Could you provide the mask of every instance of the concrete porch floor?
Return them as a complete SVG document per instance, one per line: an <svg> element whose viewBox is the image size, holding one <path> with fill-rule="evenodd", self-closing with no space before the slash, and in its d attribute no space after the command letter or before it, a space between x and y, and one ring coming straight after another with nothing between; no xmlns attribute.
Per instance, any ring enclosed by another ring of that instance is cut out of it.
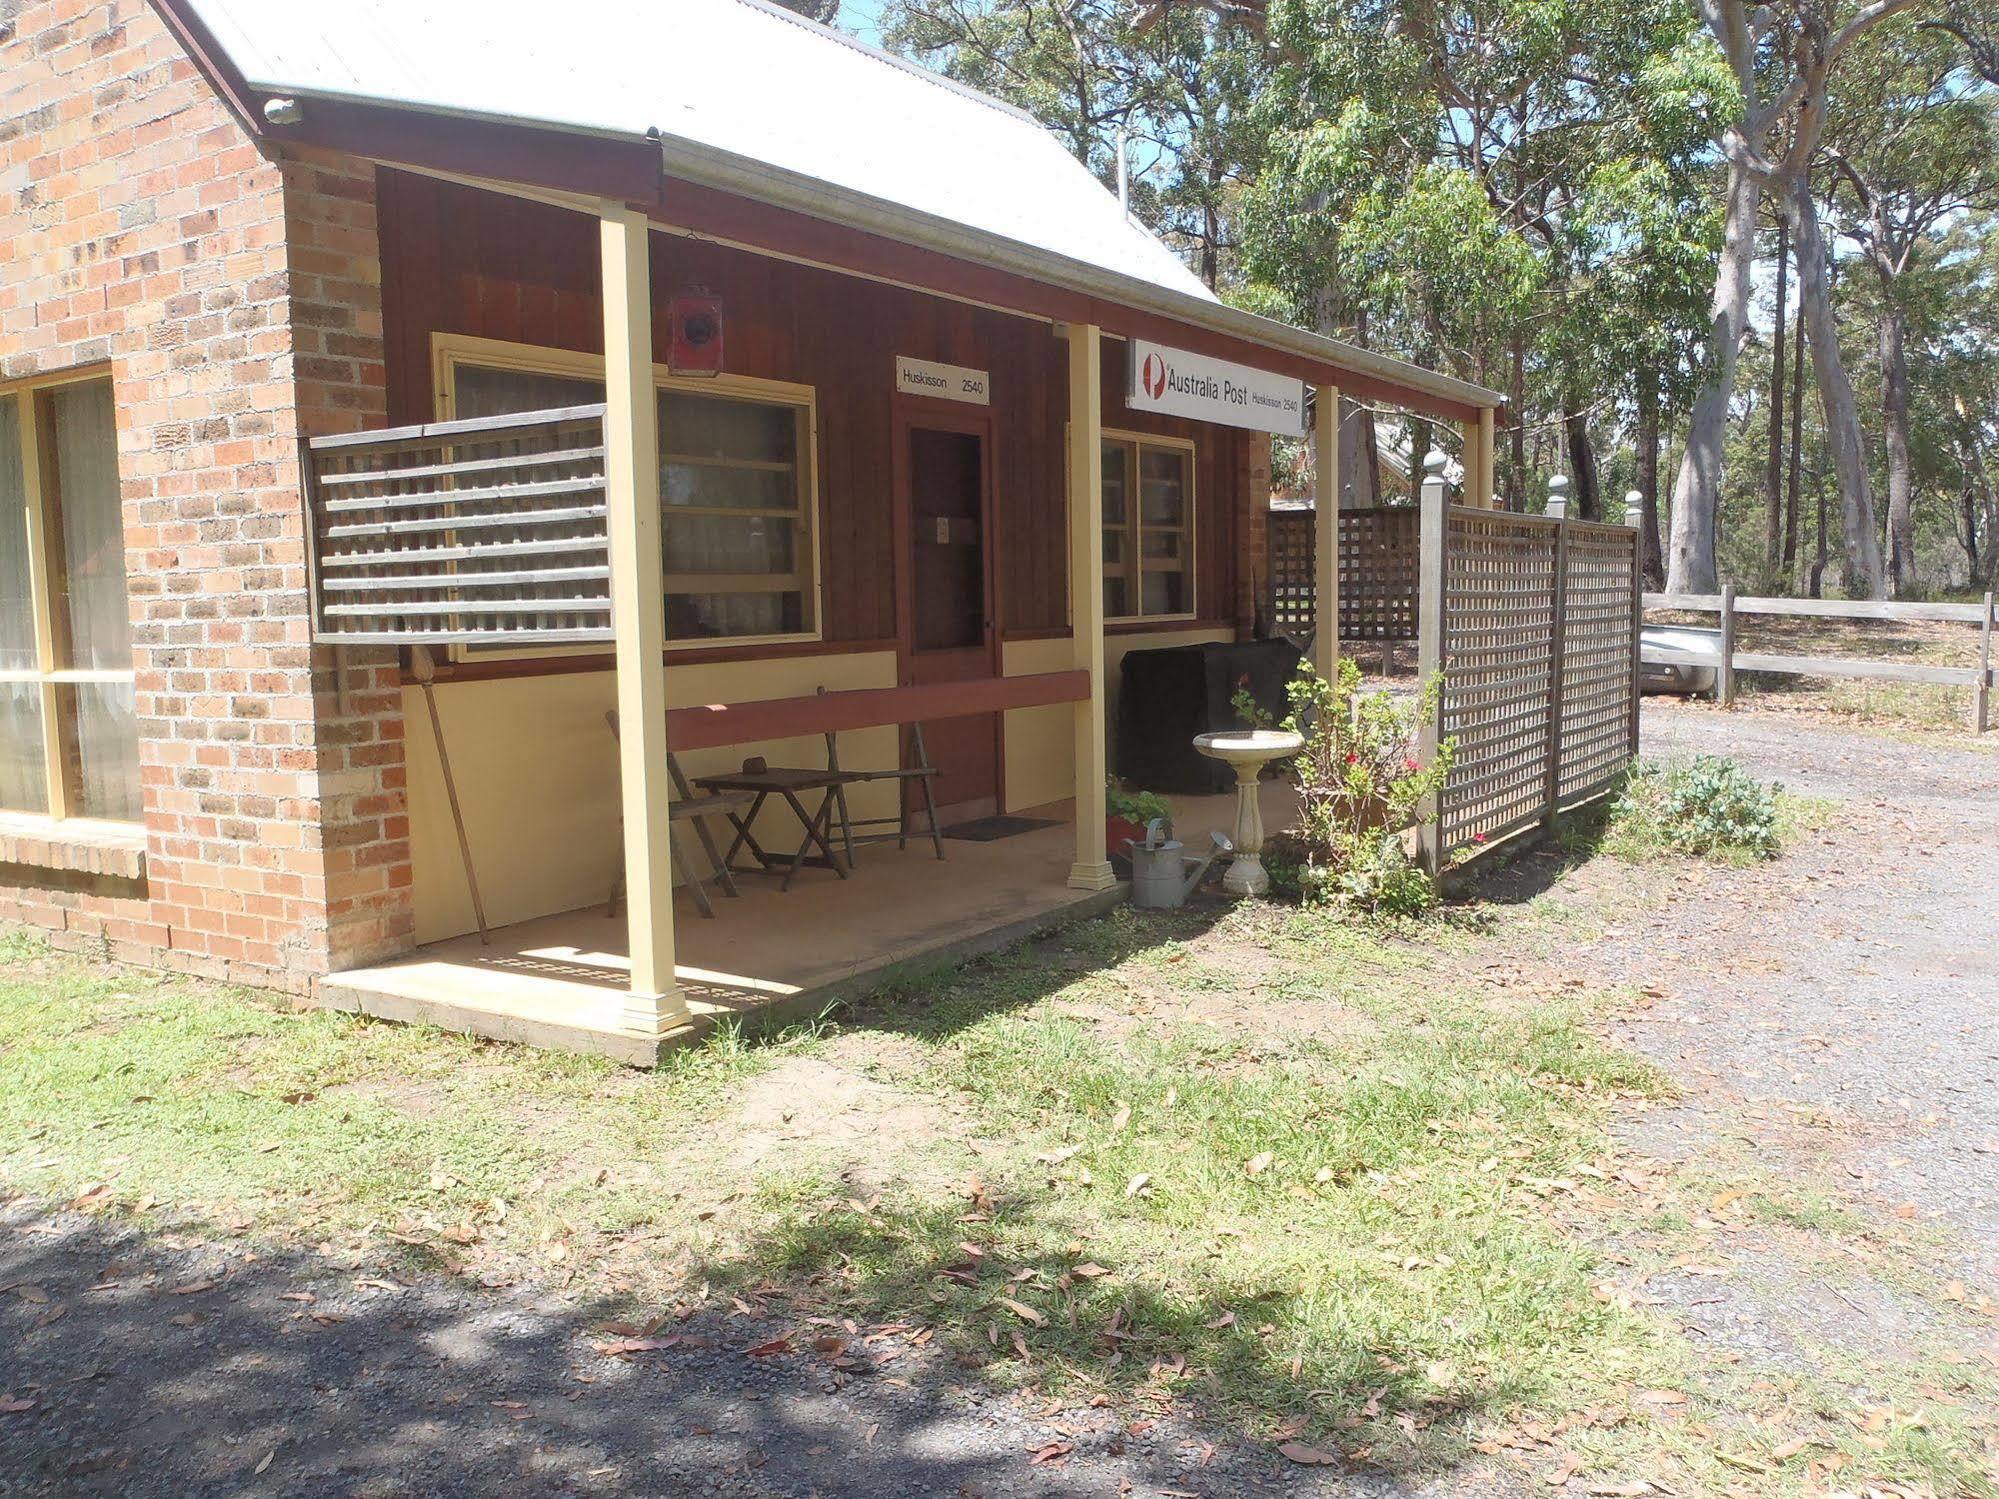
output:
<svg viewBox="0 0 1999 1499"><path fill-rule="evenodd" d="M985 843L947 839L941 864L927 839L860 847L852 877L843 881L829 869L806 867L785 893L775 875L738 875L739 899L710 884L716 917L704 919L684 889L675 897L676 972L690 1008L690 1023L659 1041L620 1031L618 1009L629 978L625 917L608 918L603 904L494 929L488 944L473 934L422 947L406 958L330 976L321 986L321 1001L332 1007L499 1039L604 1055L632 1065L653 1066L667 1048L691 1041L730 1015L769 1024L811 1017L832 1003L909 973L1001 948L1043 929L1099 914L1125 900L1126 888L1082 893L1065 886L1075 844L1067 803L1017 813L1049 825ZM1191 850L1206 848L1210 830L1232 831L1236 800L1231 796L1173 798L1177 833ZM1293 806L1289 785L1265 781L1261 801L1267 828L1283 827Z"/></svg>

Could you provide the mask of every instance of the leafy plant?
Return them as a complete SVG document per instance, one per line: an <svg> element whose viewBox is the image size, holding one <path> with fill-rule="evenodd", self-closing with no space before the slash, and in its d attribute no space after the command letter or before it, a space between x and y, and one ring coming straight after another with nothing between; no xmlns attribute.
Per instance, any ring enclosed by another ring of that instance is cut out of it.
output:
<svg viewBox="0 0 1999 1499"><path fill-rule="evenodd" d="M1418 760L1414 747L1419 728L1435 707L1441 683L1432 679L1414 701L1399 701L1385 692L1363 693L1358 665L1343 659L1331 683L1305 663L1288 688L1291 712L1284 726L1301 735L1305 746L1289 765L1301 802L1296 826L1275 842L1274 863L1281 872L1280 887L1295 886L1301 899L1393 914L1415 914L1434 904L1436 891L1430 876L1410 860L1404 833L1418 822L1420 803L1440 788L1452 762L1452 745L1444 744L1427 767Z"/></svg>
<svg viewBox="0 0 1999 1499"><path fill-rule="evenodd" d="M1172 806L1162 794L1148 791L1127 791L1112 781L1107 786L1106 810L1109 817L1126 819L1142 827L1156 819L1164 820L1170 827L1172 817Z"/></svg>
<svg viewBox="0 0 1999 1499"><path fill-rule="evenodd" d="M1775 858L1780 850L1779 785L1756 780L1734 761L1722 756L1703 755L1665 766L1645 765L1634 770L1612 811L1613 851L1639 857L1655 847L1708 858Z"/></svg>

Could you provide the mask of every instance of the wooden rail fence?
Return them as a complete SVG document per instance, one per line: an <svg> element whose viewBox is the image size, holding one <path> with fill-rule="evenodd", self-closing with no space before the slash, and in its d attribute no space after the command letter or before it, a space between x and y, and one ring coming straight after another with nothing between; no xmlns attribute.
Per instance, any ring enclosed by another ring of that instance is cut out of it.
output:
<svg viewBox="0 0 1999 1499"><path fill-rule="evenodd" d="M1642 660L1654 664L1706 666L1717 671L1716 697L1724 707L1734 704L1736 674L1747 671L1803 676L1896 681L1972 687L1972 732L1983 735L1990 727L1996 595L1988 591L1980 604L1851 601L1769 597L1738 597L1730 586L1717 595L1644 593L1644 608L1719 614L1722 640L1717 655L1646 646ZM1736 647L1737 620L1744 615L1898 622L1955 622L1979 625L1978 665L1959 667L1844 657L1815 657L1739 651Z"/></svg>

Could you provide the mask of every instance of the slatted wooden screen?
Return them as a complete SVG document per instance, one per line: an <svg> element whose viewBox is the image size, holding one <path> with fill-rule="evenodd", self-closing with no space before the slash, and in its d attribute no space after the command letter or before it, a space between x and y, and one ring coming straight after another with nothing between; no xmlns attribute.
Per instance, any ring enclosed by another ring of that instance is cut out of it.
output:
<svg viewBox="0 0 1999 1499"><path fill-rule="evenodd" d="M1635 705L1639 594L1634 589L1637 531L1628 527L1569 520L1565 522L1560 751L1557 795L1563 807L1591 797L1616 780L1637 752Z"/></svg>
<svg viewBox="0 0 1999 1499"><path fill-rule="evenodd" d="M1345 640L1400 641L1417 639L1420 515L1412 506L1341 512L1340 598L1341 637ZM1316 513L1310 510L1272 510L1268 516L1268 555L1271 578L1271 617L1276 631L1300 637L1311 632L1316 625Z"/></svg>
<svg viewBox="0 0 1999 1499"><path fill-rule="evenodd" d="M1439 487L1423 504L1424 523L1439 533L1431 550L1441 583L1421 625L1424 669L1442 675L1437 723L1426 731L1426 748L1444 739L1454 744L1452 768L1435 802L1435 824L1422 831L1426 862L1434 869L1456 854L1477 852L1610 789L1637 753L1637 648L1641 603L1637 531L1627 527L1446 506Z"/></svg>
<svg viewBox="0 0 1999 1499"><path fill-rule="evenodd" d="M1552 732L1556 723L1555 678L1559 523L1544 518L1452 507L1446 549L1441 736L1455 746L1452 768L1438 799L1438 835L1445 850L1494 841L1543 818Z"/></svg>
<svg viewBox="0 0 1999 1499"><path fill-rule="evenodd" d="M313 439L307 448L315 639L336 643L460 643L493 646L611 641L602 404Z"/></svg>
<svg viewBox="0 0 1999 1499"><path fill-rule="evenodd" d="M1413 507L1387 507L1345 511L1341 513L1340 594L1341 636L1347 640L1402 641L1417 639L1418 623L1420 513Z"/></svg>

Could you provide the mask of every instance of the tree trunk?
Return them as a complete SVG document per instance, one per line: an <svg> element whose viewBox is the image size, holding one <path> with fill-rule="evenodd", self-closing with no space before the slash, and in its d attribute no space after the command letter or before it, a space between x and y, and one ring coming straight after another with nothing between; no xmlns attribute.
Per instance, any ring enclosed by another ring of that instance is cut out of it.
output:
<svg viewBox="0 0 1999 1499"><path fill-rule="evenodd" d="M1823 474L1815 472L1813 486L1816 497L1816 555L1809 572L1809 595L1814 598L1823 598L1823 578L1829 560L1827 528L1828 510Z"/></svg>
<svg viewBox="0 0 1999 1499"><path fill-rule="evenodd" d="M1840 498L1849 594L1880 600L1886 596L1875 511L1855 396L1839 352L1824 241L1807 173L1793 179L1790 206L1796 243L1802 320L1808 330L1825 429L1826 444Z"/></svg>
<svg viewBox="0 0 1999 1499"><path fill-rule="evenodd" d="M1794 587L1801 522L1802 401L1805 381L1806 330L1800 325L1795 333L1790 386L1789 428L1790 446L1786 487L1783 574L1787 587Z"/></svg>
<svg viewBox="0 0 1999 1499"><path fill-rule="evenodd" d="M1525 379L1525 336L1517 333L1512 340L1509 400L1510 440L1509 508L1517 513L1525 510L1527 483Z"/></svg>
<svg viewBox="0 0 1999 1499"><path fill-rule="evenodd" d="M1641 565L1647 588L1656 592L1665 589L1666 576L1659 526L1658 499L1660 440L1658 416L1659 377L1656 369L1645 367L1639 371L1637 398L1637 484L1641 497L1641 522L1640 535Z"/></svg>
<svg viewBox="0 0 1999 1499"><path fill-rule="evenodd" d="M1913 524L1913 480L1910 441L1909 389L1903 314L1893 303L1894 287L1884 274L1881 287L1883 298L1878 327L1879 354L1883 383L1882 397L1888 492L1887 524L1890 578L1894 597L1904 597L1916 583Z"/></svg>
<svg viewBox="0 0 1999 1499"><path fill-rule="evenodd" d="M1589 434L1587 413L1565 406L1564 428L1575 512L1580 518L1594 521L1603 518L1598 467Z"/></svg>
<svg viewBox="0 0 1999 1499"><path fill-rule="evenodd" d="M1766 465L1766 517L1763 571L1773 581L1777 575L1783 536L1783 435L1787 300L1787 276L1789 259L1788 222L1779 214L1776 259L1776 278Z"/></svg>
<svg viewBox="0 0 1999 1499"><path fill-rule="evenodd" d="M1716 560L1716 526L1726 426L1738 350L1747 323L1760 189L1745 167L1731 155L1728 167L1725 232L1712 301L1702 386L1691 410L1687 443L1673 491L1667 591L1689 593L1715 593L1719 588Z"/></svg>
<svg viewBox="0 0 1999 1499"><path fill-rule="evenodd" d="M1343 507L1353 509L1374 508L1381 503L1378 463L1374 434L1374 415L1372 409L1342 397L1341 402L1340 431L1340 464L1342 472Z"/></svg>

